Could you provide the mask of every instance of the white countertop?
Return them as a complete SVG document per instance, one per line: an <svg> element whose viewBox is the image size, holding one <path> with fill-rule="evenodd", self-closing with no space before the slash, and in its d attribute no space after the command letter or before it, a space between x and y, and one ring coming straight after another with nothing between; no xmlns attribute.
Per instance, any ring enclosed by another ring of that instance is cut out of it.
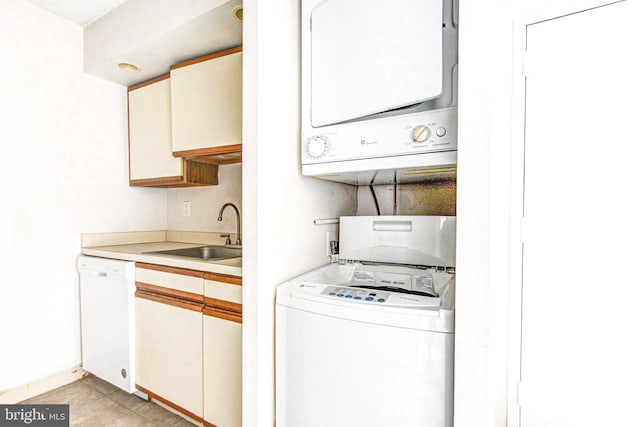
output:
<svg viewBox="0 0 640 427"><path fill-rule="evenodd" d="M196 243L165 240L145 242L143 235L135 239L130 238L122 240L128 242L123 244L116 244L93 246L84 246L85 237L83 234L83 246L80 252L85 255L155 264L188 269L238 276L242 276L242 257L219 260L202 260L163 254L151 254L146 252L178 249L201 246L212 244L221 244L218 242L200 242ZM118 242L112 236L119 233L104 234L109 237L108 242ZM98 238L93 241L100 241Z"/></svg>

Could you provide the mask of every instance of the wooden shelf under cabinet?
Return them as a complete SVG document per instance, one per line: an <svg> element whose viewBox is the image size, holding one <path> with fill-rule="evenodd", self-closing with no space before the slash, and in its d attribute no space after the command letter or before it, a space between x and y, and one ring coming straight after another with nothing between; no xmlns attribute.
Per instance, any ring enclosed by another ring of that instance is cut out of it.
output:
<svg viewBox="0 0 640 427"><path fill-rule="evenodd" d="M182 171L182 175L156 178L134 179L130 179L130 186L161 187L165 188L216 185L218 184L218 165L183 158Z"/></svg>
<svg viewBox="0 0 640 427"><path fill-rule="evenodd" d="M173 156L177 157L181 157L193 162L217 165L221 165L239 163L242 161L242 144L231 145L190 150L179 151L173 152Z"/></svg>

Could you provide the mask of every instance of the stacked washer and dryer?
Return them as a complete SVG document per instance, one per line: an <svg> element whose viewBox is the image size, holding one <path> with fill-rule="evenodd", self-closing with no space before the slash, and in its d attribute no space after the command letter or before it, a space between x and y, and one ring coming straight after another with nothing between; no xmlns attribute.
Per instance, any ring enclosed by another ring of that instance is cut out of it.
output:
<svg viewBox="0 0 640 427"><path fill-rule="evenodd" d="M339 262L323 266L278 286L276 296L276 425L280 427L451 427L453 423L453 400L455 216L398 216L341 216L339 228ZM301 0L301 162L303 175L361 186L388 185L423 182L445 172L455 173L457 158L457 0Z"/></svg>

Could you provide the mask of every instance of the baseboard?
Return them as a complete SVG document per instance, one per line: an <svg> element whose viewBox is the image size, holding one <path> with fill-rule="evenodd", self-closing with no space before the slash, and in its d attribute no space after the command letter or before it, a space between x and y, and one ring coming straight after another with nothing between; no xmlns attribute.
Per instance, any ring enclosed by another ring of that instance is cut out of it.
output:
<svg viewBox="0 0 640 427"><path fill-rule="evenodd" d="M203 426L203 423L200 421L192 418L161 401L150 397L150 399L153 403L170 412L183 418L196 426Z"/></svg>
<svg viewBox="0 0 640 427"><path fill-rule="evenodd" d="M0 392L0 404L15 404L70 383L82 377L84 373L83 369L79 366L75 366L59 372L18 387Z"/></svg>

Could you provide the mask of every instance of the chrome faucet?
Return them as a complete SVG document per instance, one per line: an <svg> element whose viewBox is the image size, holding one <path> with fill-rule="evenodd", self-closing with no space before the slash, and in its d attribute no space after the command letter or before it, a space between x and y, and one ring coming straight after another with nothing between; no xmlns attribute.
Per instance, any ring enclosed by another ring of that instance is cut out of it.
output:
<svg viewBox="0 0 640 427"><path fill-rule="evenodd" d="M240 220L240 214L238 208L232 203L228 202L223 205L220 210L217 220L222 221L223 220L222 216L224 211L227 206L231 206L235 211L237 219L237 236L236 240L235 245L240 246L241 244L240 229L241 231ZM231 240L229 234L225 235L220 235L227 238L225 244L226 245L231 245Z"/></svg>

